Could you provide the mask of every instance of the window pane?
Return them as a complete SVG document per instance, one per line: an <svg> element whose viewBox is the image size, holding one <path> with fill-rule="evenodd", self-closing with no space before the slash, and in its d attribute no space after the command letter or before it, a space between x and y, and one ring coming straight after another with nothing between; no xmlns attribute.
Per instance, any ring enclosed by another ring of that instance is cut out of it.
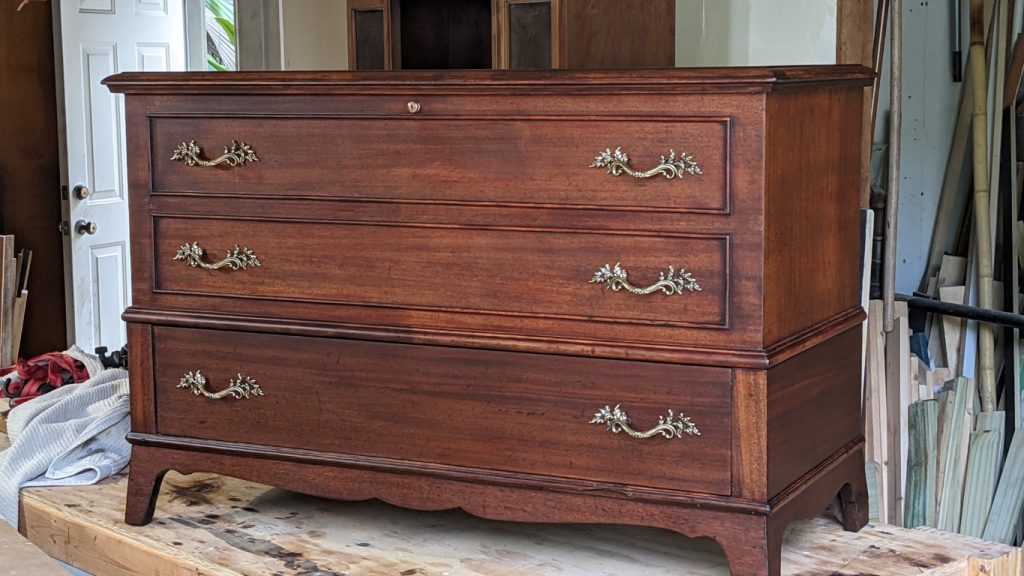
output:
<svg viewBox="0 0 1024 576"><path fill-rule="evenodd" d="M383 11L376 11L356 11L354 15L356 60L356 70L384 70L384 20Z"/></svg>
<svg viewBox="0 0 1024 576"><path fill-rule="evenodd" d="M206 32L207 70L212 71L231 71L237 69L236 52L236 39L235 6L234 0L204 0L204 20Z"/></svg>
<svg viewBox="0 0 1024 576"><path fill-rule="evenodd" d="M551 43L551 2L536 2L538 3L509 4L509 63L511 69L551 69L552 50Z"/></svg>

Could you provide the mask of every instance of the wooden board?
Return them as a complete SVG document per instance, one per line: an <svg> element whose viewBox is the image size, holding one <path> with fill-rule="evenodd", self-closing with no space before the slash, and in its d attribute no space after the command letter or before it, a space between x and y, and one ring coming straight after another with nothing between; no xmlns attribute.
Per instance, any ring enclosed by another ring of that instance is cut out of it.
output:
<svg viewBox="0 0 1024 576"><path fill-rule="evenodd" d="M984 534L986 538L995 541L1010 542L1014 536L1024 502L1024 431L1017 429L1011 441L1010 448L999 481L989 517L987 521Z"/></svg>
<svg viewBox="0 0 1024 576"><path fill-rule="evenodd" d="M617 576L623 574L717 576L729 573L719 548L711 541L685 539L665 531L624 527L586 526L549 526L482 521L457 511L427 513L403 510L378 502L337 502L309 497L220 476L201 474L184 477L169 473L153 525L139 528L125 526L120 519L126 482L121 476L98 486L77 489L32 489L22 493L23 525L27 536L54 556L93 574L143 576L161 574L258 575L301 572L329 574L392 575L514 575ZM910 530L872 524L857 534L844 533L834 520L822 518L794 525L787 533L783 562L783 574L854 574L919 575L964 574L968 558L978 554L1019 555L1020 550L929 530Z"/></svg>
<svg viewBox="0 0 1024 576"><path fill-rule="evenodd" d="M962 374L961 364L962 354L962 334L965 324L963 320L952 316L944 316L941 321L946 364L954 376ZM944 302L959 304L965 304L964 300L966 288L963 286L939 287L940 299Z"/></svg>
<svg viewBox="0 0 1024 576"><path fill-rule="evenodd" d="M909 436L907 412L910 404L910 367L909 322L906 314L897 308L895 320L895 329L886 336L885 348L887 405L889 410L887 422L887 435L891 457L888 473L892 492L892 499L889 503L889 521L898 525L903 525L904 501L907 473L908 440Z"/></svg>
<svg viewBox="0 0 1024 576"><path fill-rule="evenodd" d="M365 576L536 576L544 573L565 576L620 576L624 574L710 576L725 576L729 571L719 547L709 540L688 540L669 532L643 528L603 526L560 526L493 522L474 518L459 511L419 512L399 509L380 502L338 502L292 493L258 484L209 474L167 475L152 525L132 528L122 522L127 477L120 475L91 487L30 489L22 491L22 532L50 555L90 573L107 576L155 576L162 574L225 576L281 574L345 574ZM782 574L884 574L888 576L1018 576L1006 570L968 573L968 564L1001 567L1020 563L1020 549L924 528L912 530L885 525L869 525L858 533L845 533L834 520L823 518L793 525L786 535ZM7 446L7 438L0 433L0 450Z"/></svg>
<svg viewBox="0 0 1024 576"><path fill-rule="evenodd" d="M14 237L6 234L2 239L2 256L0 256L0 268L2 276L0 310L0 348L0 367L6 367L12 364L12 354L13 340L12 336L16 274L15 270Z"/></svg>
<svg viewBox="0 0 1024 576"><path fill-rule="evenodd" d="M905 506L904 525L908 527L934 526L936 506L935 486L937 451L936 442L937 434L938 402L934 399L911 404L909 412L909 434L908 471Z"/></svg>
<svg viewBox="0 0 1024 576"><path fill-rule="evenodd" d="M954 403L952 407L947 404L944 411L940 406L941 416L939 438L941 442L939 449L939 471L942 475L938 482L937 491L938 504L936 514L937 526L951 532L959 529L962 510L963 483L965 479L970 433L973 428L973 418L974 414L973 401L976 394L975 381L959 377L951 386L950 392L954 395Z"/></svg>
<svg viewBox="0 0 1024 576"><path fill-rule="evenodd" d="M889 444L887 430L889 419L886 384L885 337L882 324L882 301L873 299L869 304L867 328L867 355L866 384L870 389L865 398L871 403L865 406L872 414L870 421L871 426L865 430L866 443L870 445L866 450L878 471L875 490L876 500L873 505L878 511L878 521L885 523L896 520L890 514L892 503L889 459L891 450Z"/></svg>

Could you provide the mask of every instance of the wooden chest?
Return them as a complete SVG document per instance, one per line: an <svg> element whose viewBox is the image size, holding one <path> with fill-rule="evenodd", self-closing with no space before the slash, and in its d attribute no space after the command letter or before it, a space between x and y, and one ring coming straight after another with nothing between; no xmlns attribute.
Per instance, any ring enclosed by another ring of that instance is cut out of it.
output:
<svg viewBox="0 0 1024 576"><path fill-rule="evenodd" d="M166 470L216 472L337 499L378 499L416 509L459 509L500 520L650 525L719 541L735 574L778 574L782 533L789 521L818 514L835 498L847 529L859 529L867 517L860 414L859 177L862 88L871 77L862 67L639 71L635 72L550 72L123 74L105 80L113 91L125 93L131 212L133 304L126 312L131 352L133 456L126 519L134 525L151 521L159 482Z"/></svg>

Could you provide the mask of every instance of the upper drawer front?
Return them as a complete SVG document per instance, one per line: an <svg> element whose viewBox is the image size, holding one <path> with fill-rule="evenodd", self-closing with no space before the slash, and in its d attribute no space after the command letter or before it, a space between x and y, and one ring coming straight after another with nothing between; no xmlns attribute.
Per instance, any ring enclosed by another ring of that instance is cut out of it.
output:
<svg viewBox="0 0 1024 576"><path fill-rule="evenodd" d="M454 312L494 317L534 318L572 322L580 334L601 339L607 326L633 325L633 336L643 336L643 328L727 328L729 321L728 291L729 249L728 236L504 229L421 225L335 223L304 223L175 217L168 216L155 219L155 290L158 294L195 294L220 296L251 303L250 314L277 315L266 300ZM250 249L261 265L234 270L227 252L237 246ZM201 258L184 253L181 246L194 243L207 251ZM608 276L618 262L628 275L618 279ZM218 270L206 270L189 265L189 261L220 266ZM627 284L647 293L630 293ZM604 277L594 278L607 265Z"/></svg>
<svg viewBox="0 0 1024 576"><path fill-rule="evenodd" d="M620 119L567 118L495 119L464 119L425 117L399 118L151 118L153 192L198 192L253 195L362 198L400 200L662 209L706 213L728 213L730 206L728 167L730 119L722 117L624 117ZM171 160L178 146L194 141L202 150L201 159L216 160L233 141L248 145L259 160L232 167L228 161L213 167L188 164L187 159ZM590 167L602 151L619 149L628 156L628 166L638 172L656 171L647 177L631 177L626 169L617 177L608 173L608 167ZM669 180L665 178L677 168L687 171ZM682 153L690 154L694 164L679 161ZM670 150L676 151L676 164L670 169ZM695 165L701 173L689 173Z"/></svg>
<svg viewBox="0 0 1024 576"><path fill-rule="evenodd" d="M153 332L157 427L159 434L370 456L721 494L731 492L731 372L727 369L543 355L217 331L156 327ZM640 439L610 432L606 424L590 423L599 410L620 405L637 431L647 432L672 410L674 425L682 412L701 434ZM253 379L264 395L238 399L198 397L179 387L185 374L201 371L208 392L225 394L231 380ZM133 373L133 386L142 383Z"/></svg>

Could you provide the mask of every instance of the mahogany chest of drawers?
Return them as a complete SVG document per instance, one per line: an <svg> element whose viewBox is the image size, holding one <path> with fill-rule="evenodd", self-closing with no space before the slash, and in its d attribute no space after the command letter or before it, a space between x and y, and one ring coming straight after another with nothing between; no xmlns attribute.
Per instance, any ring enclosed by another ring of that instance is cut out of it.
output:
<svg viewBox="0 0 1024 576"><path fill-rule="evenodd" d="M457 508L499 520L649 525L719 541L736 575L778 575L783 530L790 521L819 514L834 500L848 530L864 525L867 513L860 414L859 177L862 89L871 75L859 66L626 72L550 72L123 74L105 80L113 91L125 93L131 212L133 304L124 314L130 336L133 452L126 520L133 525L151 521L158 486L166 470L218 472L339 500L377 498L417 510Z"/></svg>

